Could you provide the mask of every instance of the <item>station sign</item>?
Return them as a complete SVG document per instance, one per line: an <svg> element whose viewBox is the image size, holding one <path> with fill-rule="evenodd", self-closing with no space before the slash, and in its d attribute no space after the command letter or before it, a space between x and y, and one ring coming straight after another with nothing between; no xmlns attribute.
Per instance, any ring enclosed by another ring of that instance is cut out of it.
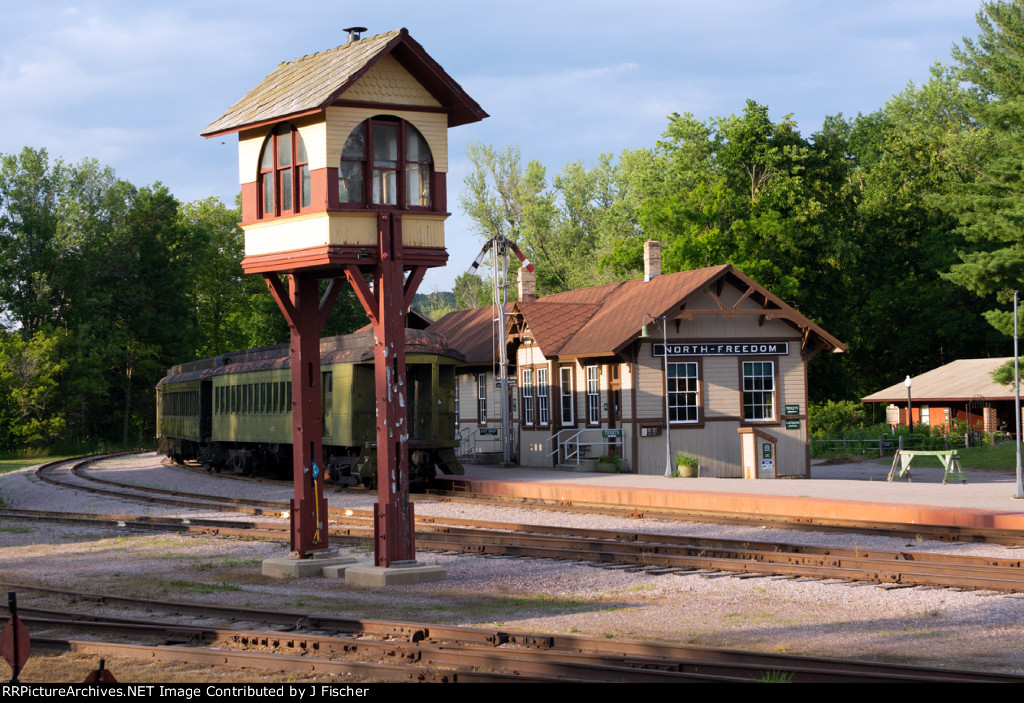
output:
<svg viewBox="0 0 1024 703"><path fill-rule="evenodd" d="M789 343L784 341L748 342L723 342L677 343L653 343L652 353L654 357L701 356L734 356L757 355L789 355Z"/></svg>
<svg viewBox="0 0 1024 703"><path fill-rule="evenodd" d="M602 431L602 438L607 439L622 438L624 432L620 429L607 429Z"/></svg>

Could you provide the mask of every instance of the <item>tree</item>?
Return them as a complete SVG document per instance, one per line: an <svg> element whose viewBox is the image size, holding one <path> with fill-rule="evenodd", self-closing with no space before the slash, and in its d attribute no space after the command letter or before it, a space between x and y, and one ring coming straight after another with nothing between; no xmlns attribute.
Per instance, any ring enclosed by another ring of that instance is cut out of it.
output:
<svg viewBox="0 0 1024 703"><path fill-rule="evenodd" d="M857 275L852 278L850 292L857 303L846 312L850 323L849 351L844 362L860 395L916 373L965 357L995 352L998 340L981 316L984 303L941 275L957 262L956 251L965 245L956 218L936 205L941 196L970 187L989 149L987 135L971 117L977 96L962 87L955 71L936 65L928 82L920 86L911 84L874 113L859 116L853 123L848 144L857 167L851 174L859 201L856 234L859 250Z"/></svg>
<svg viewBox="0 0 1024 703"><path fill-rule="evenodd" d="M615 205L617 201L615 168L610 156L602 156L597 166L589 169L580 162L568 163L549 185L545 168L539 161L531 161L523 168L518 146L510 146L500 153L492 147L474 143L466 150L474 171L465 179L460 201L461 208L472 218L483 241L499 235L512 239L536 267L538 293L544 295L615 279L612 272L603 273L598 264L601 248L608 244L609 223L616 214ZM508 277L513 280L519 268L518 259L511 256Z"/></svg>
<svg viewBox="0 0 1024 703"><path fill-rule="evenodd" d="M976 40L964 38L963 47L954 47L953 55L960 68L959 77L975 86L978 98L971 111L972 117L985 127L992 144L991 151L979 165L978 177L965 188L952 190L943 200L944 207L959 218L961 234L974 246L960 254L961 262L950 269L949 279L980 296L994 297L1005 305L1024 280L1024 126L1024 0L985 2L977 16L980 33ZM989 310L985 319L1006 334L1012 329L1012 314L1003 310Z"/></svg>

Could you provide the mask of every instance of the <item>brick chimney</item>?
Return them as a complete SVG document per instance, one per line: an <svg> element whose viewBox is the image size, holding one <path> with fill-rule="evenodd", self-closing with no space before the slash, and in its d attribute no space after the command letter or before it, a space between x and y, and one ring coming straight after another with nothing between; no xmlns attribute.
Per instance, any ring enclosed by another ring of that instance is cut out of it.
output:
<svg viewBox="0 0 1024 703"><path fill-rule="evenodd" d="M520 267L517 277L519 300L525 302L535 301L538 297L536 291L536 273L528 271L525 267Z"/></svg>
<svg viewBox="0 0 1024 703"><path fill-rule="evenodd" d="M647 282L661 274L661 257L660 244L657 240L649 239L644 244L644 281Z"/></svg>

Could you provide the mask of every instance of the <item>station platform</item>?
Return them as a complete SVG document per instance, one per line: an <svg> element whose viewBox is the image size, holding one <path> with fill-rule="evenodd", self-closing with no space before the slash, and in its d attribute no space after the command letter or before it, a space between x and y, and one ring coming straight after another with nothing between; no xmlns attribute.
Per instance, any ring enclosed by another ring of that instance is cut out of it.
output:
<svg viewBox="0 0 1024 703"><path fill-rule="evenodd" d="M942 483L942 468L912 468L913 482L902 479L887 482L890 464L863 462L838 465L812 465L812 479L761 480L709 478L668 478L652 475L588 473L550 469L465 464L465 476L438 476L464 485L467 492L555 501L731 513L736 512L778 516L931 525L1024 530L1024 500L1015 500L1016 480L1013 471L965 470L967 483Z"/></svg>

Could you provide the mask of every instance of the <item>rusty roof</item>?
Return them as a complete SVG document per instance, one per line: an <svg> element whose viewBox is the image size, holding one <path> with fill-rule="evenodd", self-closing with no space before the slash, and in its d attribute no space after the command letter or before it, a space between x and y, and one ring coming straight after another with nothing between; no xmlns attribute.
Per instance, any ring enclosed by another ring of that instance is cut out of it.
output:
<svg viewBox="0 0 1024 703"><path fill-rule="evenodd" d="M711 267L657 276L649 281L633 280L564 292L546 296L533 303L519 304L518 308L545 357L608 356L617 354L640 335L644 313L657 317L685 314L675 309L685 303L688 298L726 277L756 293L764 302L764 312L784 319L806 333L816 335L823 347L838 351L846 350L844 345L731 265ZM571 321L558 308L572 309ZM569 325L574 327L571 333L565 333Z"/></svg>
<svg viewBox="0 0 1024 703"><path fill-rule="evenodd" d="M290 368L290 344L281 344L230 352L220 356L185 363L170 368L165 377L158 382L157 387L170 383L184 382L225 375ZM374 336L372 330L320 339L321 365L365 363L374 361ZM463 362L463 356L441 336L431 331L405 328L406 355L421 353L448 357L458 362Z"/></svg>
<svg viewBox="0 0 1024 703"><path fill-rule="evenodd" d="M237 131L246 127L325 110L385 55L393 55L448 111L449 127L479 121L488 115L410 36L407 29L401 29L355 41L345 45L282 63L220 117L208 125L200 134L211 137Z"/></svg>
<svg viewBox="0 0 1024 703"><path fill-rule="evenodd" d="M989 373L1014 357L961 359L913 377L911 389L912 402L943 401L969 402L976 399L993 400L1012 400L1014 396L1012 385L996 384ZM907 387L901 382L862 398L862 402L882 402L905 403L907 399Z"/></svg>
<svg viewBox="0 0 1024 703"><path fill-rule="evenodd" d="M429 327L429 331L443 335L451 347L458 350L466 359L466 364L493 364L495 357L495 349L493 339L493 329L494 307L482 307L473 309L456 311L446 315Z"/></svg>
<svg viewBox="0 0 1024 703"><path fill-rule="evenodd" d="M644 313L657 317L686 315L679 307L692 296L725 279L756 294L763 303L763 313L786 321L805 334L817 338L819 347L844 352L846 346L731 265L718 266L657 276L649 281L633 280L556 293L527 302L522 301L512 304L513 316L521 316L545 358L583 356L615 356L640 335ZM490 307L450 313L428 329L444 334L452 346L464 354L470 363L491 363L494 357Z"/></svg>

